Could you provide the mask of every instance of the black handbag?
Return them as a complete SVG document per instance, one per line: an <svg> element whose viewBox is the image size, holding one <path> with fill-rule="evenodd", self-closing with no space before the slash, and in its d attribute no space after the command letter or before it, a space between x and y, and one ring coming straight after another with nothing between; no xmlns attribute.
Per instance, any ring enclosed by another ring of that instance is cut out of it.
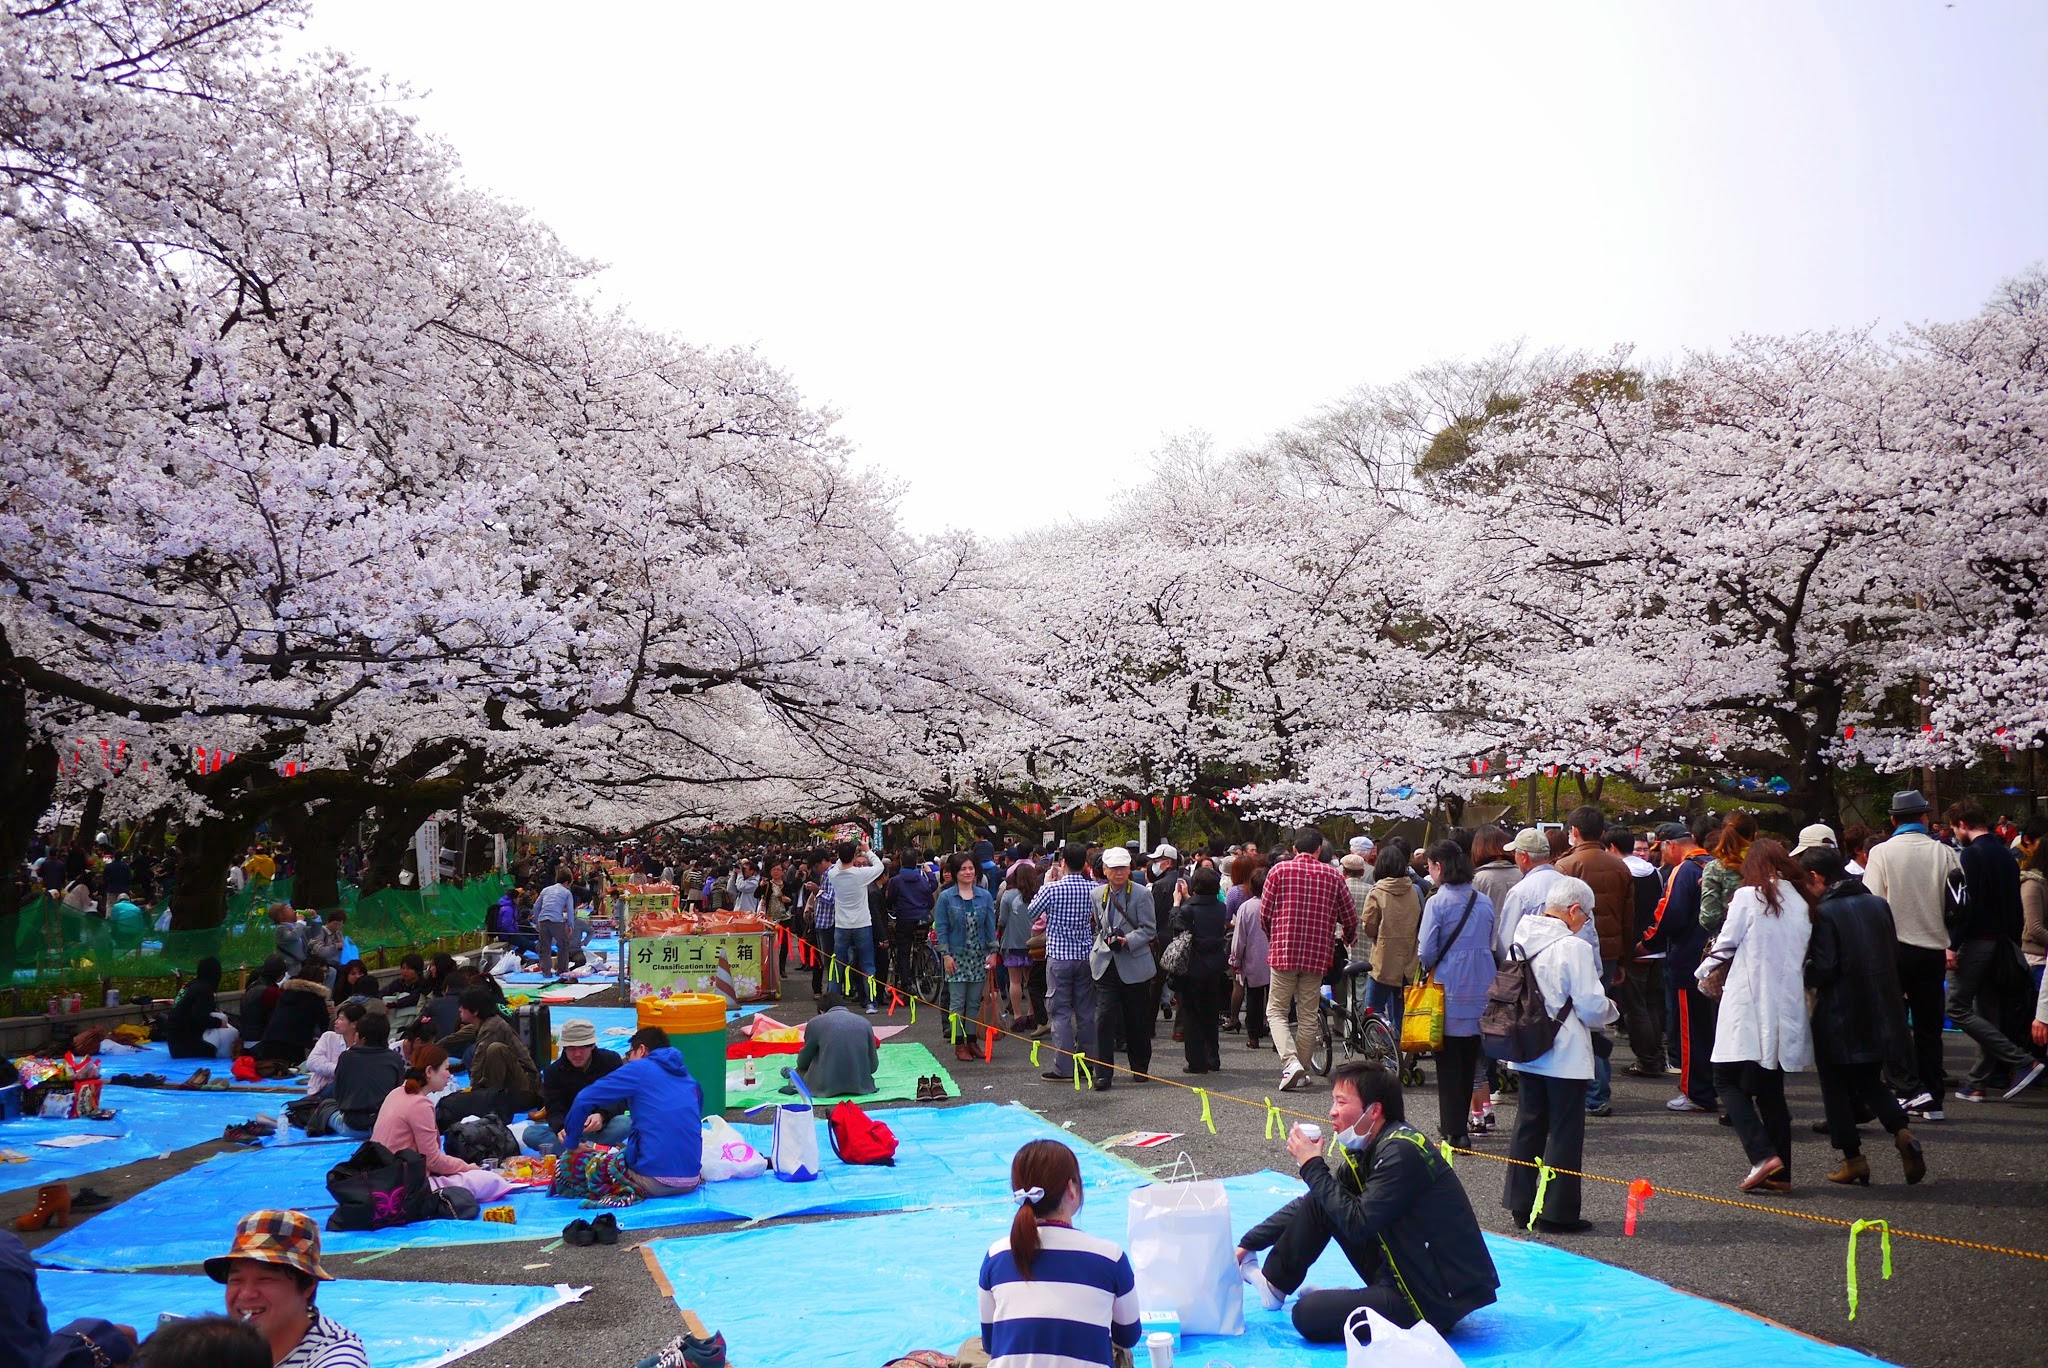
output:
<svg viewBox="0 0 2048 1368"><path fill-rule="evenodd" d="M429 1182L425 1158L411 1148L395 1153L374 1141L366 1141L348 1159L330 1169L325 1186L338 1205L324 1225L328 1231L374 1230L436 1217L436 1193Z"/></svg>

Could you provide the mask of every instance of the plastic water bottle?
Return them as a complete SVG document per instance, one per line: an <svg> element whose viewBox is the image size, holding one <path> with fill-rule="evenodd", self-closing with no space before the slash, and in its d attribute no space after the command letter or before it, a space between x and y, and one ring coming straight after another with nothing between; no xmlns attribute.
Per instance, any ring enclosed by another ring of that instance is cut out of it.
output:
<svg viewBox="0 0 2048 1368"><path fill-rule="evenodd" d="M281 1106L276 1118L276 1127L272 1144L280 1146L289 1144L290 1129L287 1109Z"/></svg>

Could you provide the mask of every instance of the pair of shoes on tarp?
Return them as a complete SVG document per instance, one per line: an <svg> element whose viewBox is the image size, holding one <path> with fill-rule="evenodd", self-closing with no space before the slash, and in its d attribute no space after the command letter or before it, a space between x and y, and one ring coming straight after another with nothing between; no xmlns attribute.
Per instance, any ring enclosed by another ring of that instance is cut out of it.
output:
<svg viewBox="0 0 2048 1368"><path fill-rule="evenodd" d="M581 1218L573 1220L563 1229L562 1239L571 1246L584 1247L594 1244L615 1245L619 1237L619 1229L615 1213L605 1212L594 1219L587 1221Z"/></svg>
<svg viewBox="0 0 2048 1368"><path fill-rule="evenodd" d="M640 1361L636 1368L724 1368L727 1363L725 1342L722 1333L714 1333L705 1339L686 1333L671 1341L655 1354Z"/></svg>
<svg viewBox="0 0 2048 1368"><path fill-rule="evenodd" d="M915 1101L944 1101L948 1098L943 1079L938 1075L920 1076L917 1083Z"/></svg>

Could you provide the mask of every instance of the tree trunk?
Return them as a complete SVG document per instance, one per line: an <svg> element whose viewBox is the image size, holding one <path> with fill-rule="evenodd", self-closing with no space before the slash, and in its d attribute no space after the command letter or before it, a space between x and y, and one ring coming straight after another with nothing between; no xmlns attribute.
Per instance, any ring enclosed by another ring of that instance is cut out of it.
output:
<svg viewBox="0 0 2048 1368"><path fill-rule="evenodd" d="M183 828L177 840L177 876L170 903L172 931L209 928L222 924L227 900L226 874L253 830L253 822L208 817L195 826Z"/></svg>
<svg viewBox="0 0 2048 1368"><path fill-rule="evenodd" d="M12 914L26 901L31 889L17 877L26 859L37 824L54 796L59 757L54 746L32 735L28 720L25 689L17 679L0 673L0 914Z"/></svg>
<svg viewBox="0 0 2048 1368"><path fill-rule="evenodd" d="M273 828L290 847L294 861L293 902L296 907L327 911L339 906L339 840L360 813L360 808L330 802L315 809L296 807L279 811L273 819Z"/></svg>
<svg viewBox="0 0 2048 1368"><path fill-rule="evenodd" d="M81 846L90 849L99 833L102 821L105 799L105 787L102 783L91 788L82 806L74 837Z"/></svg>
<svg viewBox="0 0 2048 1368"><path fill-rule="evenodd" d="M399 886L399 876L419 826L443 805L440 800L426 804L397 804L375 808L371 836L366 852L359 893L365 897L384 889ZM415 870L415 888L422 886L423 873Z"/></svg>

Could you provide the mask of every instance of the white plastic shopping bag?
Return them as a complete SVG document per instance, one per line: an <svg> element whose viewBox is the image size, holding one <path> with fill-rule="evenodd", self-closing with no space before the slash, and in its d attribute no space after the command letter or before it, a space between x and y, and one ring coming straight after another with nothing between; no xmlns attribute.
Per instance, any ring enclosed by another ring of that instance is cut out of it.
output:
<svg viewBox="0 0 2048 1368"><path fill-rule="evenodd" d="M783 1181L804 1182L816 1180L821 1174L815 1112L810 1095L801 1077L792 1068L784 1068L781 1073L795 1085L800 1102L764 1105L748 1109L744 1114L750 1117L772 1105L774 1110L771 1152L771 1163L775 1177Z"/></svg>
<svg viewBox="0 0 2048 1368"><path fill-rule="evenodd" d="M1361 1307L1348 1316L1345 1327L1346 1368L1463 1368L1462 1361L1437 1330L1424 1319L1411 1328L1401 1329L1368 1307ZM1361 1342L1357 1331L1362 1322L1369 1337L1369 1342Z"/></svg>
<svg viewBox="0 0 2048 1368"><path fill-rule="evenodd" d="M768 1161L727 1122L720 1115L703 1118L701 1177L708 1183L761 1176L768 1168Z"/></svg>
<svg viewBox="0 0 2048 1368"><path fill-rule="evenodd" d="M1227 1193L1219 1182L1193 1181L1148 1184L1135 1190L1129 1198L1128 1252L1134 1271L1141 1312L1177 1311L1183 1334L1243 1334L1245 1288L1238 1268Z"/></svg>

